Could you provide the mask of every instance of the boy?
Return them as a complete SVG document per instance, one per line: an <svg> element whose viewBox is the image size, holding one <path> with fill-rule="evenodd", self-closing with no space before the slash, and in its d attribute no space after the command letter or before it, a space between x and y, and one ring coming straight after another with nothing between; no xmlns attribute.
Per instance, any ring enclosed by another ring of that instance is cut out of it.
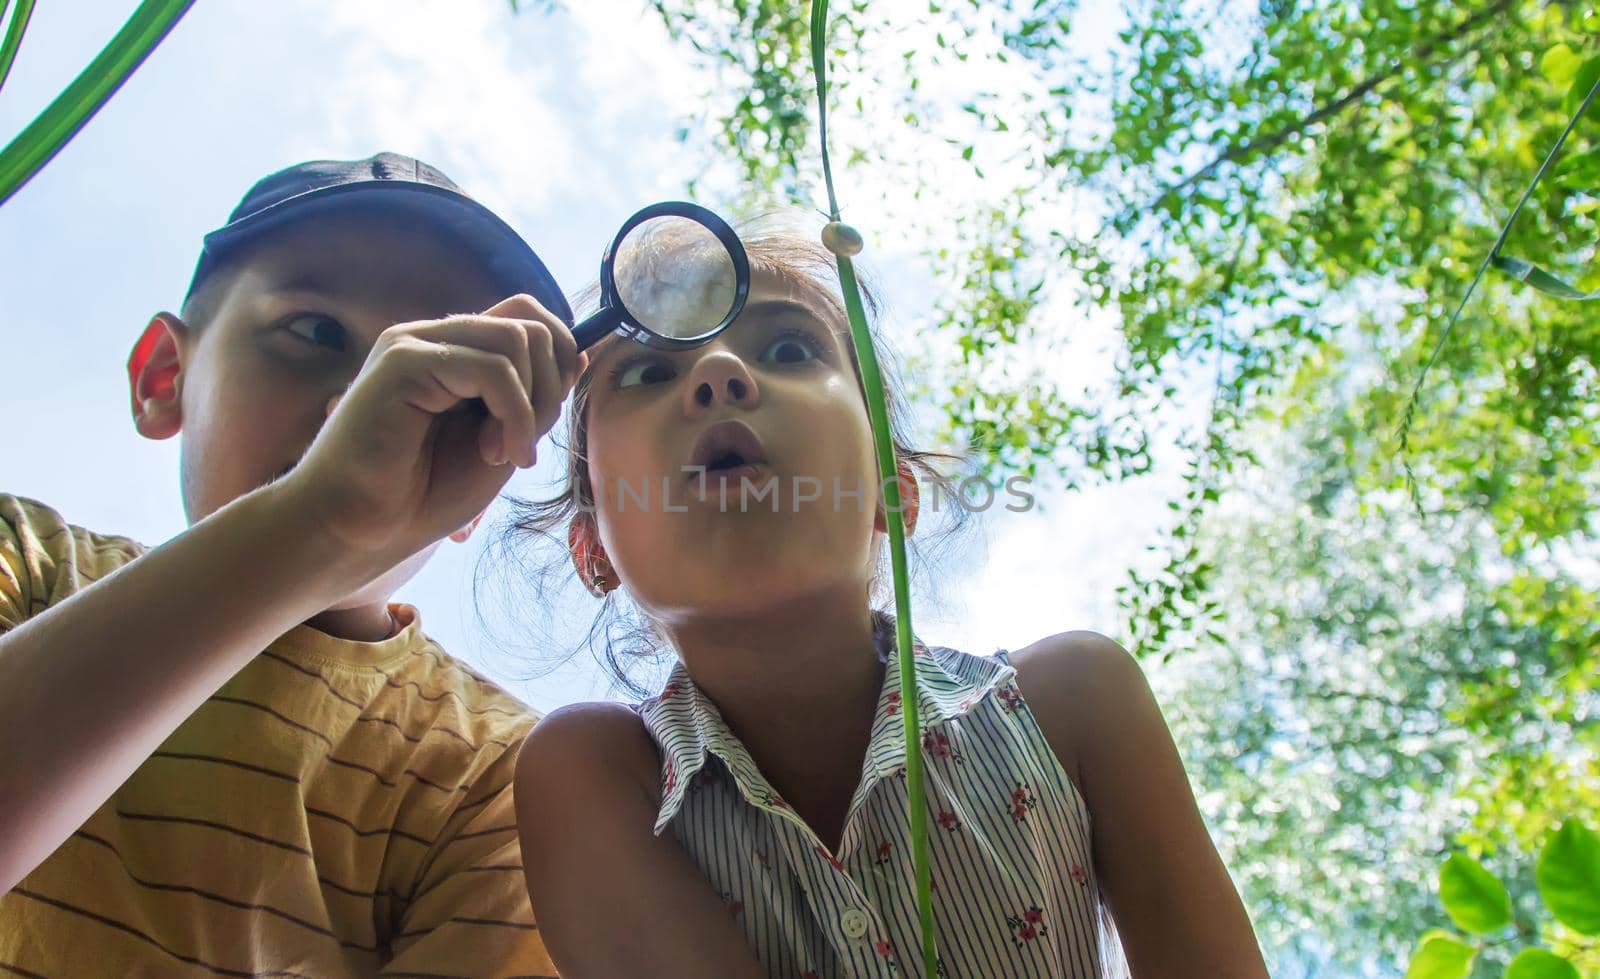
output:
<svg viewBox="0 0 1600 979"><path fill-rule="evenodd" d="M527 906L510 791L515 751L535 716L448 656L423 635L416 609L387 602L445 536L463 541L515 468L533 465L535 441L551 428L582 364L567 327L572 313L542 262L510 227L425 163L387 153L364 160L302 163L257 182L221 229L208 235L181 315L156 314L128 361L135 425L146 438L182 437L181 487L190 529L155 550L75 528L42 504L0 495L0 952L0 970L21 975L554 975Z"/></svg>

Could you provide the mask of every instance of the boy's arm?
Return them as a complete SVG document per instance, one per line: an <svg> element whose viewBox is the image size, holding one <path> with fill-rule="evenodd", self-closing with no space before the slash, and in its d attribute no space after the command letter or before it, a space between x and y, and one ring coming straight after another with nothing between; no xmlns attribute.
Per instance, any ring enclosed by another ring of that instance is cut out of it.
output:
<svg viewBox="0 0 1600 979"><path fill-rule="evenodd" d="M533 465L535 441L551 428L583 362L567 328L527 297L512 297L482 315L397 325L379 337L362 369L296 468L284 479L234 500L172 541L0 636L0 825L0 894L10 889L77 829L204 700L282 633L340 601L424 547L469 523L491 501L518 465ZM488 418L457 409L470 398L488 405Z"/></svg>
<svg viewBox="0 0 1600 979"><path fill-rule="evenodd" d="M6 745L0 785L0 890L9 890L77 829L191 712L287 628L317 613L362 572L324 537L313 532L281 489L271 487L238 499L173 540L0 636L0 744Z"/></svg>
<svg viewBox="0 0 1600 979"><path fill-rule="evenodd" d="M517 769L515 797L523 861L533 910L552 958L565 979L610 979L617 976L650 976L662 979L700 979L705 976L758 979L766 975L740 929L706 879L674 838L653 835L659 787L659 757L640 719L626 707L613 704L585 704L558 710L536 725L523 747Z"/></svg>
<svg viewBox="0 0 1600 979"><path fill-rule="evenodd" d="M1015 654L1018 684L1053 749L1082 792L1092 813L1094 858L1101 888L1113 913L1133 975L1138 979L1200 975L1266 977L1267 973L1248 916L1199 814L1184 768L1160 710L1135 660L1114 641L1090 632L1074 632L1051 637Z"/></svg>

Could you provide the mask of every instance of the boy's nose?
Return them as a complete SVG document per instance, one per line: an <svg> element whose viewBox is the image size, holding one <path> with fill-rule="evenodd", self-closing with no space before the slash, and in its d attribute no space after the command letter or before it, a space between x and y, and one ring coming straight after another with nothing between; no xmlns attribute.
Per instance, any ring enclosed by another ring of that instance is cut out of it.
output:
<svg viewBox="0 0 1600 979"><path fill-rule="evenodd" d="M727 350L709 351L699 358L691 372L687 388L685 410L692 415L719 403L752 408L760 403L760 393L755 381L741 358Z"/></svg>

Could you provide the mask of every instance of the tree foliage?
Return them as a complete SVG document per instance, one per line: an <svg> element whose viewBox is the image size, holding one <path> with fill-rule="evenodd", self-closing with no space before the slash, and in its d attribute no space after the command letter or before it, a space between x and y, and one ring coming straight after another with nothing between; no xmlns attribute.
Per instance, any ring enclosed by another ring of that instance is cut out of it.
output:
<svg viewBox="0 0 1600 979"><path fill-rule="evenodd" d="M1365 433L1357 388L1311 406L1294 395L1298 386L1282 397L1283 413L1255 421L1247 433L1261 448L1261 465L1233 479L1196 546L1215 569L1207 594L1217 641L1199 641L1157 678L1203 804L1268 948L1283 962L1318 955L1359 962L1405 963L1420 934L1452 925L1426 884L1453 847L1468 851L1500 868L1525 867L1562 813L1600 812L1600 595L1534 552L1505 553L1491 517L1475 510L1420 517L1397 489L1374 495L1359 479ZM1526 873L1506 878L1523 924L1534 883ZM1481 975L1507 963L1504 947L1479 955ZM1490 914L1472 920L1489 931Z"/></svg>
<svg viewBox="0 0 1600 979"><path fill-rule="evenodd" d="M951 290L944 307L953 343L975 351L1048 342L1043 299L1061 295L1118 314L1124 336L1123 393L1159 402L1170 393L1166 374L1185 365L1217 366L1233 404L1271 388L1322 340L1349 327L1383 334L1387 366L1401 381L1413 373L1444 307L1459 293L1495 227L1564 122L1563 95L1592 44L1584 23L1569 24L1564 7L1502 0L1467 8L1452 4L1200 4L1149 0L1132 5L1110 56L1073 44L1074 5L933 3L916 31L861 3L841 20L845 36L834 38L841 103L892 107L903 125L856 150L903 168L912 184L935 146L991 173L993 191L971 201L940 199L937 221L964 227L962 247L929 257L969 288ZM654 4L676 36L726 71L708 110L752 182L802 196L810 133L802 9L776 3L684 4ZM1517 444L1518 432L1493 432L1515 462L1531 460L1588 400L1560 396L1580 382L1596 341L1581 313L1547 305L1539 322L1504 323L1488 296L1446 364L1442 387L1464 380L1541 396L1519 425L1534 444ZM1092 408L1056 404L1060 438L1034 438L1037 418L998 418L1051 469L1116 477L1134 472L1149 426L1095 430ZM1512 242L1514 252L1588 259L1593 232L1586 190L1598 174L1583 131L1557 181L1536 201ZM975 56L1007 61L1013 86L926 96L922 79ZM1456 487L1448 456L1419 449L1440 495ZM1070 207L1091 213L1072 228L1028 220L1023 210L1059 215ZM931 35L936 43L885 59L884 52ZM976 127L949 138L951 112L969 117ZM1507 360L1474 356L1488 339ZM1489 291L1510 302L1516 290L1502 280ZM1017 389L977 394L1011 404ZM1545 55L1557 43L1572 53L1567 61ZM992 175L999 160L1019 164Z"/></svg>

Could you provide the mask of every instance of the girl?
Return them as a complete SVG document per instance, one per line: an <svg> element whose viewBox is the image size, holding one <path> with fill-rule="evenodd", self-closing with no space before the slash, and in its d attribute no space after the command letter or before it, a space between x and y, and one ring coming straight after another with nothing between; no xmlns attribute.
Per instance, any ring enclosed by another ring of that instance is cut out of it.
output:
<svg viewBox="0 0 1600 979"><path fill-rule="evenodd" d="M565 523L571 556L585 585L602 597L623 589L679 660L661 693L640 705L580 704L554 712L534 728L521 752L514 790L529 894L552 957L565 977L902 977L921 973L892 619L871 606L884 523L867 408L829 253L797 235L765 234L745 240L754 275L747 307L732 327L699 349L664 353L625 339L597 344L572 396L569 480L562 495L525 513L522 529L541 533ZM1164 720L1134 660L1109 638L1071 631L986 657L916 644L940 972L949 977L1100 977L1115 942L1101 912L1110 911L1134 976L1265 976L1248 917L1206 832ZM909 532L920 508L916 474L938 480L927 455L897 442Z"/></svg>

